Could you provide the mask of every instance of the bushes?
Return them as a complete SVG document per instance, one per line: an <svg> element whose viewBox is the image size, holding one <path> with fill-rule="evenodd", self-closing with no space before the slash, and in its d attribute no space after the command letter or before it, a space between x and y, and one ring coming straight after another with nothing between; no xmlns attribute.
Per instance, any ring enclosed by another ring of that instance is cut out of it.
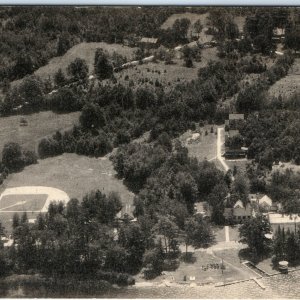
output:
<svg viewBox="0 0 300 300"><path fill-rule="evenodd" d="M12 143L6 143L4 147L2 153L2 162L3 166L7 168L10 172L20 171L23 167L28 165L37 163L37 157L35 153L31 151L29 151L22 149L20 145L17 143Z"/></svg>
<svg viewBox="0 0 300 300"><path fill-rule="evenodd" d="M243 113L248 113L252 111L260 110L265 104L265 97L264 93L268 88L268 86L273 84L280 79L286 75L290 67L294 62L294 58L291 52L286 52L283 56L279 58L276 62L269 70L265 71L257 81L239 92L235 106L237 111Z"/></svg>
<svg viewBox="0 0 300 300"><path fill-rule="evenodd" d="M112 151L113 147L108 138L104 132L98 132L98 135L94 136L89 133L85 133L74 126L73 130L61 134L58 132L53 136L49 138L45 138L41 140L38 146L38 152L40 157L43 158L59 155L65 152L72 153L76 153L82 155L93 156L97 157L102 156ZM57 137L58 134L61 135L61 139Z"/></svg>
<svg viewBox="0 0 300 300"><path fill-rule="evenodd" d="M121 286L134 285L135 283L135 279L130 275L125 273L109 272L105 272L101 270L96 273L97 278L103 280L107 281L112 284L117 284Z"/></svg>
<svg viewBox="0 0 300 300"><path fill-rule="evenodd" d="M60 89L55 93L50 96L49 103L49 108L54 111L61 112L69 112L76 111L80 110L82 106L81 105L79 97L70 88L64 87Z"/></svg>
<svg viewBox="0 0 300 300"><path fill-rule="evenodd" d="M45 158L54 156L62 154L61 148L58 141L56 141L52 138L43 138L40 142L38 146L38 153L40 158Z"/></svg>

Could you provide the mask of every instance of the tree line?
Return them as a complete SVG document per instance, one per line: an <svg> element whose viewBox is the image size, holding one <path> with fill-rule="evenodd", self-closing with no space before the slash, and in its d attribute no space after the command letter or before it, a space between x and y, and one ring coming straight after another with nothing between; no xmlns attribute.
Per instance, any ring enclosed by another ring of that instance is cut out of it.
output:
<svg viewBox="0 0 300 300"><path fill-rule="evenodd" d="M172 217L165 214L158 215L157 224L149 224L140 218L136 223L126 213L121 219L115 216L121 211L122 205L119 195L113 192L107 195L95 190L84 196L82 200L72 199L65 205L61 202L53 202L49 205L48 212L44 214L40 213L34 224L28 222L27 214L14 214L12 222L13 230L12 234L13 244L9 247L3 247L3 241L0 242L0 254L1 276L6 276L12 274L40 274L51 280L55 278L62 280L87 280L94 279L107 281L112 284L125 285L134 284L133 275L141 271L143 267L147 278L159 275L166 268L180 255L178 244L183 241L187 247L192 244L195 248L208 246L214 239L208 223L201 216L189 217L186 221L184 228L179 229ZM4 228L0 225L0 235L4 236Z"/></svg>
<svg viewBox="0 0 300 300"><path fill-rule="evenodd" d="M287 260L290 266L295 266L299 265L300 259L299 253L300 253L300 228L295 224L294 228L290 228L286 229L283 227L278 226L271 236L271 227L268 219L265 216L259 215L247 221L239 228L240 236L240 241L248 245L248 249L240 251L241 257L245 258L245 254L250 256L254 262L258 262L268 257L272 258L273 267L277 268L280 261Z"/></svg>
<svg viewBox="0 0 300 300"><path fill-rule="evenodd" d="M66 51L74 45L83 41L92 42L122 43L127 37L134 36L144 36L149 37L156 36L160 26L173 12L185 10L178 8L165 7L157 8L151 7L133 8L119 8L97 7L82 8L68 7L59 8L51 7L46 8L32 7L14 7L4 8L1 8L1 19L5 21L1 25L1 41L0 53L1 61L3 66L0 71L1 82L5 79L10 81L24 77L48 62L51 57L63 55Z"/></svg>

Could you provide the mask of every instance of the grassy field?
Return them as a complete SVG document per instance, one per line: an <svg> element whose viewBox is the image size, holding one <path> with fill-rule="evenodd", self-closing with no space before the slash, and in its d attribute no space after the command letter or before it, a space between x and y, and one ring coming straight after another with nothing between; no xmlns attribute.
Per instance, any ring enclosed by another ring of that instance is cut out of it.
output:
<svg viewBox="0 0 300 300"><path fill-rule="evenodd" d="M43 66L33 73L43 79L48 79L50 75L53 78L54 75L60 67L66 74L66 70L68 66L74 59L79 58L86 60L89 68L89 74L93 73L94 58L95 52L97 48L102 48L112 54L114 51L121 55L126 56L128 60L132 60L133 55L135 48L128 47L118 44L108 44L103 42L93 43L88 43L84 42L76 45L67 51L67 53L62 56L52 58L47 65ZM12 82L12 85L21 82L19 80Z"/></svg>
<svg viewBox="0 0 300 300"><path fill-rule="evenodd" d="M249 279L255 275L253 272L246 268L242 266L241 262L242 262L239 258L239 253L240 249L223 249L225 250L214 251L214 253L217 257L221 258L228 264L237 271L235 275L235 280Z"/></svg>
<svg viewBox="0 0 300 300"><path fill-rule="evenodd" d="M56 114L50 111L45 112L41 112L28 115L20 115L5 117L0 117L0 126L1 130L0 135L0 152L1 154L4 145L9 142L17 142L29 150L36 150L39 140L43 137L55 133L55 131L70 128L78 122L79 112L70 113L66 114ZM20 120L23 116L28 122L28 126L20 126Z"/></svg>
<svg viewBox="0 0 300 300"><path fill-rule="evenodd" d="M24 186L47 186L57 188L67 193L70 198L76 198L81 200L84 195L93 190L98 189L104 193L108 193L112 191L118 192L124 205L123 212L131 213L134 194L129 191L123 184L122 182L115 177L116 173L110 160L106 157L97 159L84 156L80 156L75 154L63 154L63 155L51 158L40 160L38 164L26 167L22 172L11 174L5 181L2 190L6 188Z"/></svg>
<svg viewBox="0 0 300 300"><path fill-rule="evenodd" d="M283 100L287 99L288 97L292 95L296 92L300 92L300 58L296 58L294 63L291 67L289 71L287 76L281 79L271 86L268 92L270 98L274 97L278 97L280 94L283 98Z"/></svg>
<svg viewBox="0 0 300 300"><path fill-rule="evenodd" d="M202 128L198 128L195 132L193 132L190 130L186 132L178 138L187 148L191 157L196 157L199 161L203 161L205 159L209 160L213 160L216 157L217 153L217 136L215 132L217 128L218 127L214 126L214 132L212 133L210 132L212 125L204 125L206 126ZM197 140L193 141L193 140L188 141L192 136L193 133L199 133L201 132L201 134ZM209 135L205 135L205 131L207 131Z"/></svg>
<svg viewBox="0 0 300 300"><path fill-rule="evenodd" d="M210 48L208 49L202 49L202 55L201 62L193 62L195 67L191 68L184 67L184 61L181 59L174 59L174 64L169 65L165 65L165 63L160 61L156 63L153 62L126 69L118 73L115 73L115 76L118 81L123 84L129 84L130 81L132 81L135 87L147 85L150 86L154 86L156 80L158 80L162 85L167 87L176 85L177 83L188 82L192 80L197 78L198 69L206 66L210 60L218 60L216 48Z"/></svg>
<svg viewBox="0 0 300 300"><path fill-rule="evenodd" d="M216 243L217 242L225 242L225 229L222 225L222 227L213 226L212 228ZM229 240L232 241L238 241L239 239L239 235L238 226L230 226L229 229Z"/></svg>
<svg viewBox="0 0 300 300"><path fill-rule="evenodd" d="M179 266L175 271L167 272L167 275L162 275L156 278L152 281L157 281L168 280L178 282L183 282L185 277L188 284L189 283L193 282L202 284L209 283L229 282L237 280L249 279L252 274L241 268L241 266L237 266L229 262L224 259L224 265L225 269L221 270L222 262L222 256L216 255L209 251L195 251L192 255L190 262L186 262L182 260ZM239 261L238 257L236 255L236 261ZM195 279L191 281L191 277L194 277ZM185 253L181 256L184 257ZM190 255L192 253L187 253Z"/></svg>

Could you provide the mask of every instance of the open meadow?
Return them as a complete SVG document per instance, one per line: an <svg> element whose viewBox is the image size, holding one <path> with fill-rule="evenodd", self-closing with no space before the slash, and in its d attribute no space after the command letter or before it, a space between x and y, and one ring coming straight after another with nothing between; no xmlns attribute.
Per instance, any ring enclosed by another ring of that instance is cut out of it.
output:
<svg viewBox="0 0 300 300"><path fill-rule="evenodd" d="M66 75L66 70L68 66L71 62L77 58L85 59L89 68L89 74L93 73L95 53L97 48L101 48L111 54L115 51L117 53L127 58L127 60L132 60L134 52L136 49L125 46L118 44L108 44L104 42L97 42L90 43L84 42L74 46L70 49L62 56L52 58L48 63L48 64L40 68L34 72L34 74L44 80L48 79L49 77L53 78L55 73L56 73L60 67ZM12 85L16 84L20 82L20 80L12 82Z"/></svg>
<svg viewBox="0 0 300 300"><path fill-rule="evenodd" d="M67 193L70 198L76 198L79 200L90 191L98 189L107 194L113 191L117 192L120 196L123 204L123 212L131 213L133 208L132 206L134 194L125 187L122 182L115 177L116 173L111 162L107 156L102 158L91 158L84 156L80 156L76 154L69 154L65 153L63 155L38 161L38 164L28 166L21 172L12 174L6 179L2 188L1 193L6 188L26 186L47 186L59 189Z"/></svg>
<svg viewBox="0 0 300 300"><path fill-rule="evenodd" d="M198 161L202 161L206 159L209 161L213 161L217 155L217 135L215 134L217 127L210 125L205 125L204 127L196 129L196 131L189 130L179 137L179 139L182 143L188 149L190 157L194 157L198 159ZM213 126L213 132L210 131ZM207 135L204 133L207 132Z"/></svg>
<svg viewBox="0 0 300 300"><path fill-rule="evenodd" d="M29 150L36 150L40 139L46 136L54 133L58 130L63 130L74 127L73 125L77 124L80 112L76 112L65 114L57 114L50 111L45 111L43 112L35 113L28 115L18 115L6 117L0 117L0 152L1 154L4 145L9 142L17 142L23 147ZM28 124L27 126L20 126L20 120L23 116L27 120Z"/></svg>
<svg viewBox="0 0 300 300"><path fill-rule="evenodd" d="M212 48L208 48L201 51L201 61L199 62L193 61L193 68L188 68L184 66L184 60L176 58L174 58L174 64L169 64L167 66L164 62L160 61L147 63L123 70L119 72L114 74L119 83L125 84L129 84L131 82L135 87L148 85L149 86L154 86L156 79L164 88L172 87L179 83L188 82L197 78L199 68L203 68L207 65L209 61L215 61L220 59L217 56L217 51L216 47Z"/></svg>
<svg viewBox="0 0 300 300"><path fill-rule="evenodd" d="M292 95L295 93L300 91L300 58L296 58L287 75L273 84L268 91L269 96L270 98L275 97L279 97L277 96L281 95L283 100L287 99Z"/></svg>

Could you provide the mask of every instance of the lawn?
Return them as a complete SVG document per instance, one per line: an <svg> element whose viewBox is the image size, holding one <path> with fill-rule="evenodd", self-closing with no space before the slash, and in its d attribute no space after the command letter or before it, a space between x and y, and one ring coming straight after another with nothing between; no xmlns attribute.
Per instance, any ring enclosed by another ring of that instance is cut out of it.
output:
<svg viewBox="0 0 300 300"><path fill-rule="evenodd" d="M189 152L189 156L196 157L199 161L203 161L203 159L212 160L216 157L217 153L217 136L215 133L218 127L214 126L214 131L215 132L211 133L211 129L212 125L206 125L202 128L198 128L194 131L189 130L179 137L179 139L187 148ZM191 139L193 135L198 133L201 135L195 140ZM205 131L207 131L208 135L205 135Z"/></svg>
<svg viewBox="0 0 300 300"><path fill-rule="evenodd" d="M191 262L185 262L183 258L185 255L185 253L182 254L182 258L179 267L175 271L167 272L164 274L153 279L153 281L161 281L165 279L172 281L179 282L183 282L185 277L188 283L194 282L200 284L210 283L229 282L237 280L249 279L251 275L248 271L243 269L240 265L236 265L226 261L223 257L223 261L225 268L222 273L221 265L222 267L222 257L208 251L195 251L192 256ZM139 276L138 281L142 280ZM195 277L194 281L191 277Z"/></svg>
<svg viewBox="0 0 300 300"><path fill-rule="evenodd" d="M1 130L0 135L0 152L1 154L4 145L9 142L16 142L23 146L29 150L36 150L39 140L45 136L50 135L54 133L58 130L62 130L73 127L73 125L77 123L79 118L80 112L77 112L65 114L57 114L50 111L36 113L28 115L20 115L5 117L0 117L0 126ZM23 116L28 122L28 126L20 126L20 120Z"/></svg>
<svg viewBox="0 0 300 300"><path fill-rule="evenodd" d="M255 275L252 271L243 266L241 263L242 262L239 257L239 253L240 249L226 249L222 250L214 251L214 254L218 257L224 260L224 262L231 266L232 268L236 270L235 279L236 280L238 280L249 279Z"/></svg>
<svg viewBox="0 0 300 300"><path fill-rule="evenodd" d="M215 240L217 243L220 242L225 242L225 231L224 226L213 226L212 228L214 236L215 236ZM238 226L229 226L229 240L232 241L238 241L239 239L239 235Z"/></svg>
<svg viewBox="0 0 300 300"><path fill-rule="evenodd" d="M24 186L47 186L60 189L68 194L70 198L76 198L81 200L84 195L93 190L98 189L106 194L112 191L118 192L121 198L123 205L123 213L130 213L133 208L133 199L134 195L124 186L122 182L115 177L116 173L111 162L107 157L99 158L91 158L84 156L80 156L76 154L68 154L66 153L60 156L39 160L38 164L26 167L22 172L11 174L5 181L2 189L6 188Z"/></svg>
<svg viewBox="0 0 300 300"><path fill-rule="evenodd" d="M109 44L102 42L98 42L88 43L84 42L74 46L70 49L62 56L52 58L47 65L44 66L35 71L34 74L38 76L44 80L49 78L49 76L53 78L54 75L60 67L66 74L66 69L71 62L77 58L83 59L87 62L89 69L89 74L93 74L94 59L95 53L97 48L102 48L112 54L114 51L121 55L126 56L127 60L132 60L135 48L126 47L120 44ZM12 82L12 85L20 82L20 80Z"/></svg>

